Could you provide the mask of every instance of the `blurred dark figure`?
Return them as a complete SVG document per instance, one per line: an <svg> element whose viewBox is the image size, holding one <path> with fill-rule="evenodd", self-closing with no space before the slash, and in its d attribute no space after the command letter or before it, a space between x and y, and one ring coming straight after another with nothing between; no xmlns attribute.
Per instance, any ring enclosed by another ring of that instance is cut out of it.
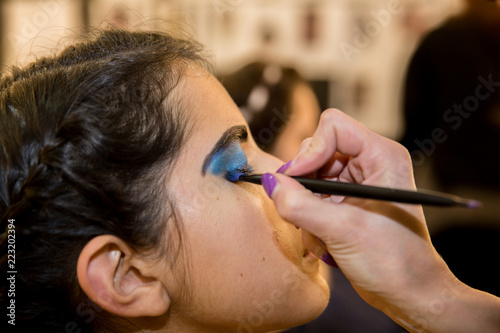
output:
<svg viewBox="0 0 500 333"><path fill-rule="evenodd" d="M407 76L405 108L406 130L402 142L411 153L416 168L425 163L431 163L432 172L436 182L435 189L454 192L463 189L482 200L489 201L483 210L472 212L461 210L451 210L444 212L434 222L426 212L429 224L437 221L447 226L432 235L433 243L458 278L471 286L500 296L500 274L496 268L500 255L500 211L499 207L500 189L500 8L494 1L478 0L467 0L467 9L460 16L450 19L424 39L412 59ZM487 218L485 212L490 212Z"/></svg>
<svg viewBox="0 0 500 333"><path fill-rule="evenodd" d="M301 143L304 139L313 135L319 121L320 107L311 85L293 68L259 62L254 62L229 75L220 77L221 81L241 111L248 123L253 136L260 148L286 162L294 157ZM356 292L340 270L324 265L323 275L330 285L331 295L329 304L322 315L312 322L283 332L290 333L337 333L352 332L381 333L400 333L405 331L382 312L368 305Z"/></svg>
<svg viewBox="0 0 500 333"><path fill-rule="evenodd" d="M483 0L467 0L468 8L462 15L451 19L424 39L414 56L409 69L407 77L405 108L406 130L402 143L408 148L417 165L430 158L438 181L444 186L459 184L500 187L500 118L500 9L495 2Z"/></svg>

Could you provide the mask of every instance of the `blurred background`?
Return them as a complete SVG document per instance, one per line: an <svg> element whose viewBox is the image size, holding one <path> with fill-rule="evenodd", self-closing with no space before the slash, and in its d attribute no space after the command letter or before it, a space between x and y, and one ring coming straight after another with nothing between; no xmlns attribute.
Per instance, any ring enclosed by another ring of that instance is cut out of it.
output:
<svg viewBox="0 0 500 333"><path fill-rule="evenodd" d="M1 29L0 60L3 65L26 61L31 53L39 54L59 43L62 36L68 35L68 31L79 31L81 26L100 25L104 22L112 22L125 26L136 26L145 21L158 19L184 23L189 26L193 35L213 53L215 68L222 72L229 72L258 57L290 65L297 68L304 77L314 82L322 108L331 107L341 108L377 132L394 139L401 135L403 119L400 112L402 84L406 66L417 43L425 33L450 16L459 12L463 7L462 0L394 0L390 1L368 0L142 0L0 0Z"/></svg>
<svg viewBox="0 0 500 333"><path fill-rule="evenodd" d="M401 142L408 148L413 159L418 187L448 192L484 201L483 209L474 211L425 207L428 224L435 246L458 277L474 287L500 295L498 264L500 251L500 15L496 1L477 0L180 0L0 0L0 63L3 69L9 65L25 63L65 44L65 36L84 31L86 26L164 27L167 22L181 24L209 50L217 75L226 76L254 61L294 68L313 90L321 110L331 107L339 108L379 134ZM392 331L365 312L366 323L363 332ZM349 306L339 301L338 313ZM337 331L354 331L354 325ZM352 298L352 291L346 291L345 298ZM346 319L352 311L344 311L343 315ZM350 321L355 322L361 317L354 316ZM309 332L321 332L313 328Z"/></svg>

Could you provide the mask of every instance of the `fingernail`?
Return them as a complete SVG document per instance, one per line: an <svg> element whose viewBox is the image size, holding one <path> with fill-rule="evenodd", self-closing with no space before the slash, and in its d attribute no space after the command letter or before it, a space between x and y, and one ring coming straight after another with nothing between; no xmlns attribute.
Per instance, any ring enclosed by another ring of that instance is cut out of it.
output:
<svg viewBox="0 0 500 333"><path fill-rule="evenodd" d="M272 174L268 173L265 174L261 176L261 182L265 190L269 197L271 197L274 190L277 184L277 180L276 179Z"/></svg>
<svg viewBox="0 0 500 333"><path fill-rule="evenodd" d="M280 167L276 172L277 173L283 173L289 168L292 163L292 160L289 161Z"/></svg>
<svg viewBox="0 0 500 333"><path fill-rule="evenodd" d="M331 267L338 268L338 266L334 259L333 258L329 253L325 253L322 257L321 260Z"/></svg>
<svg viewBox="0 0 500 333"><path fill-rule="evenodd" d="M320 242L322 245L326 247L326 243L325 245L324 240L323 242L320 238L316 237L316 240Z"/></svg>

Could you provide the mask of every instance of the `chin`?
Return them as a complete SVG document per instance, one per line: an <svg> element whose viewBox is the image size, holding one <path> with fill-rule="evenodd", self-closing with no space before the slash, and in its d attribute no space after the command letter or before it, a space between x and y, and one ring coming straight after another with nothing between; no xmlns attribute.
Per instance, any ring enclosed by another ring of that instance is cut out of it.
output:
<svg viewBox="0 0 500 333"><path fill-rule="evenodd" d="M298 325L309 322L315 319L321 315L326 308L329 302L330 296L330 290L327 283L322 276L319 276L320 281L318 281L317 288L313 291L301 299L301 302L305 305L300 307L303 315L302 322Z"/></svg>
<svg viewBox="0 0 500 333"><path fill-rule="evenodd" d="M329 297L329 292L328 290L327 295L323 294L318 296L316 299L307 301L297 305L297 307L290 311L282 315L281 319L277 325L272 327L268 330L263 331L265 332L286 329L302 325L310 322L314 320L322 314L326 307L328 303Z"/></svg>
<svg viewBox="0 0 500 333"><path fill-rule="evenodd" d="M248 312L244 317L239 320L237 332L267 332L299 326L315 319L325 310L329 300L330 291L327 283L321 274L305 274L300 270L282 275L281 286L271 291L266 299L258 301L254 301L252 304L253 311Z"/></svg>
<svg viewBox="0 0 500 333"><path fill-rule="evenodd" d="M301 284L296 286L294 291L293 288L290 292L294 293L293 298L286 306L287 310L283 317L286 321L283 328L288 328L298 326L312 321L321 315L329 303L330 291L328 284L321 274L317 273L318 274L308 274Z"/></svg>

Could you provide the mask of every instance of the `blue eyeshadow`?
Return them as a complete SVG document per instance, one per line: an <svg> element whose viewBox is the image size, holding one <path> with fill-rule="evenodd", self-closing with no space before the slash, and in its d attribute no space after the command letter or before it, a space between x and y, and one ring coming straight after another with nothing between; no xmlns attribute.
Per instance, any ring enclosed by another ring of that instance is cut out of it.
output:
<svg viewBox="0 0 500 333"><path fill-rule="evenodd" d="M236 182L240 175L251 172L251 168L248 164L247 156L246 155L238 142L233 142L228 146L217 151L210 162L208 170L211 173L215 175L223 175L228 181Z"/></svg>

